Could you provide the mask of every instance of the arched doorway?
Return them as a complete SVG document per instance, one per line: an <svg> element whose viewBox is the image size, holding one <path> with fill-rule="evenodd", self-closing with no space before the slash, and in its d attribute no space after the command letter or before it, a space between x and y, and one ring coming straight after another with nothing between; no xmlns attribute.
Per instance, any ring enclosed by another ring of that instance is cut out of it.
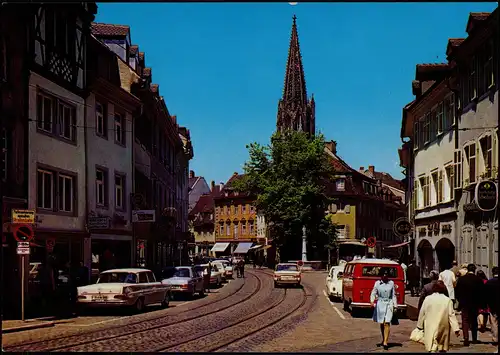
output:
<svg viewBox="0 0 500 355"><path fill-rule="evenodd" d="M428 240L422 239L419 243L417 247L417 251L419 259L419 263L421 272L421 276L424 280L428 279L429 273L433 270L434 264L434 259L433 250L432 246Z"/></svg>
<svg viewBox="0 0 500 355"><path fill-rule="evenodd" d="M437 257L439 264L439 270L440 272L444 270L452 268L452 263L455 259L455 248L452 242L448 238L442 237L438 242L435 247Z"/></svg>

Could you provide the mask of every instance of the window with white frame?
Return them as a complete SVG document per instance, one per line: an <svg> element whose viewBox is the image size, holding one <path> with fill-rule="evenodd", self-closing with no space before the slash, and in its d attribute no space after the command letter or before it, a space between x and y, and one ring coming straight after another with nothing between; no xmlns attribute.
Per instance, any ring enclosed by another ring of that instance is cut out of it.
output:
<svg viewBox="0 0 500 355"><path fill-rule="evenodd" d="M423 144L425 144L429 142L430 140L430 113L429 113L425 115L423 125Z"/></svg>
<svg viewBox="0 0 500 355"><path fill-rule="evenodd" d="M462 186L462 178L463 174L462 169L462 149L458 149L454 151L454 189L460 189Z"/></svg>
<svg viewBox="0 0 500 355"><path fill-rule="evenodd" d="M76 112L75 108L60 101L58 106L59 122L59 135L63 138L71 141L75 141L76 131Z"/></svg>
<svg viewBox="0 0 500 355"><path fill-rule="evenodd" d="M444 132L447 127L445 126L444 117L444 103L442 102L440 103L439 103L436 109L437 132L439 134Z"/></svg>
<svg viewBox="0 0 500 355"><path fill-rule="evenodd" d="M464 153L463 158L464 168L463 166L464 172L464 180L471 184L476 182L477 169L476 171L476 142L470 142L464 146Z"/></svg>
<svg viewBox="0 0 500 355"><path fill-rule="evenodd" d="M74 194L74 177L62 174L58 174L58 195L59 199L58 204L59 210L65 212L73 212Z"/></svg>
<svg viewBox="0 0 500 355"><path fill-rule="evenodd" d="M237 238L239 230L239 225L238 223L234 223L233 225L234 237Z"/></svg>
<svg viewBox="0 0 500 355"><path fill-rule="evenodd" d="M424 208L429 206L430 204L430 195L429 176L424 176L419 178L419 184L421 188L421 192L422 196L421 201L419 201L419 208Z"/></svg>
<svg viewBox="0 0 500 355"><path fill-rule="evenodd" d="M114 130L115 128L115 142L121 144L125 144L125 133L124 131L125 127L125 123L124 119L122 115L118 113L115 113L114 122L115 120Z"/></svg>
<svg viewBox="0 0 500 355"><path fill-rule="evenodd" d="M5 182L7 180L8 168L8 133L6 128L2 128L1 145L1 177L0 175L1 180Z"/></svg>
<svg viewBox="0 0 500 355"><path fill-rule="evenodd" d="M438 171L437 191L437 202L438 204L443 202L443 187L444 189L443 182L443 171L441 170Z"/></svg>
<svg viewBox="0 0 500 355"><path fill-rule="evenodd" d="M453 177L454 171L453 164L448 164L450 165L445 166L445 170L444 189L444 200L446 201L450 201L454 199L454 175Z"/></svg>
<svg viewBox="0 0 500 355"><path fill-rule="evenodd" d="M122 210L125 209L125 203L124 205L125 195L125 177L122 175L117 174L116 176L115 174L115 207Z"/></svg>
<svg viewBox="0 0 500 355"><path fill-rule="evenodd" d="M226 225L226 235L229 236L230 236L231 232L230 226L231 227L230 223L228 222Z"/></svg>
<svg viewBox="0 0 500 355"><path fill-rule="evenodd" d="M336 191L345 191L345 180L343 179L337 179L336 182Z"/></svg>
<svg viewBox="0 0 500 355"><path fill-rule="evenodd" d="M37 96L37 128L43 131L52 133L55 121L56 114L55 99L41 92L39 92Z"/></svg>
<svg viewBox="0 0 500 355"><path fill-rule="evenodd" d="M107 206L107 201L106 197L107 193L106 194L107 186L106 181L107 175L106 171L102 169L96 169L96 205L102 207Z"/></svg>
<svg viewBox="0 0 500 355"><path fill-rule="evenodd" d="M346 226L344 225L338 225L336 229L338 234L338 237L341 239L345 239L347 234L346 231Z"/></svg>
<svg viewBox="0 0 500 355"><path fill-rule="evenodd" d="M254 227L255 229L254 221L250 221L249 224L249 234L252 235L254 234Z"/></svg>
<svg viewBox="0 0 500 355"><path fill-rule="evenodd" d="M105 106L101 103L100 102L96 102L95 106L96 120L96 133L98 136L105 137L107 136L107 123Z"/></svg>
<svg viewBox="0 0 500 355"><path fill-rule="evenodd" d="M411 197L412 205L413 212L417 210L419 208L420 204L419 202L421 193L420 194L419 187L419 181L417 180L414 181L413 190L413 196Z"/></svg>
<svg viewBox="0 0 500 355"><path fill-rule="evenodd" d="M432 188L430 191L430 205L434 205L438 203L438 199L437 197L439 188L438 185L438 171L435 171L431 173L431 178Z"/></svg>
<svg viewBox="0 0 500 355"><path fill-rule="evenodd" d="M38 169L37 174L37 207L41 209L50 210L54 210L54 173L50 171L42 169Z"/></svg>
<svg viewBox="0 0 500 355"><path fill-rule="evenodd" d="M480 153L479 158L480 160L478 165L480 168L479 175L484 174L485 177L491 177L493 159L492 142L492 134L488 134L483 136L479 140L479 145Z"/></svg>
<svg viewBox="0 0 500 355"><path fill-rule="evenodd" d="M221 236L224 235L224 224L221 224L219 229L219 233Z"/></svg>
<svg viewBox="0 0 500 355"><path fill-rule="evenodd" d="M37 208L44 210L56 211L70 213L74 212L75 206L74 204L76 199L75 192L76 185L75 182L75 177L66 173L53 171L49 169L39 168L37 171Z"/></svg>

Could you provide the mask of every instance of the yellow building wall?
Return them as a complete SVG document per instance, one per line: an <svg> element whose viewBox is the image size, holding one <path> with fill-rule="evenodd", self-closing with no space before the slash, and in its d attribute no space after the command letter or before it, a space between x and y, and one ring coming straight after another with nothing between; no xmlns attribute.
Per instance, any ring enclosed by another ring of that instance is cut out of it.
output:
<svg viewBox="0 0 500 355"><path fill-rule="evenodd" d="M337 225L345 225L348 230L346 234L346 239L355 239L356 233L356 206L351 205L348 214L343 211L338 211L329 215L333 223Z"/></svg>
<svg viewBox="0 0 500 355"><path fill-rule="evenodd" d="M256 211L254 207L250 202L238 201L233 201L233 203L220 201L220 202L216 204L215 211L216 220L215 231L215 236L216 240L235 240L241 241L250 240L252 238L256 238L257 232L256 215ZM237 235L235 235L235 225L238 225L238 230ZM227 228L229 224L230 232L228 236L227 232ZM221 234L221 224L224 228Z"/></svg>

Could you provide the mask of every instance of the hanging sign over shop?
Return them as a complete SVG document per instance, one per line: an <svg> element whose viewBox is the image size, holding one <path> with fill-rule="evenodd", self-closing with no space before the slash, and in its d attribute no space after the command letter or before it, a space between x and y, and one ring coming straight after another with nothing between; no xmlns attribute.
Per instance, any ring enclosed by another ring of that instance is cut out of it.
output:
<svg viewBox="0 0 500 355"><path fill-rule="evenodd" d="M13 209L12 208L11 215L11 222L15 224L34 224L35 222L35 210Z"/></svg>
<svg viewBox="0 0 500 355"><path fill-rule="evenodd" d="M395 235L401 238L407 237L407 236L411 235L413 228L413 226L409 220L405 217L401 217L396 220L393 224L393 231Z"/></svg>
<svg viewBox="0 0 500 355"><path fill-rule="evenodd" d="M479 182L476 186L475 195L476 204L478 208L482 211L486 212L495 210L498 204L498 187L496 183L489 180Z"/></svg>
<svg viewBox="0 0 500 355"><path fill-rule="evenodd" d="M155 222L155 210L133 210L132 213L132 222L135 223L148 223Z"/></svg>

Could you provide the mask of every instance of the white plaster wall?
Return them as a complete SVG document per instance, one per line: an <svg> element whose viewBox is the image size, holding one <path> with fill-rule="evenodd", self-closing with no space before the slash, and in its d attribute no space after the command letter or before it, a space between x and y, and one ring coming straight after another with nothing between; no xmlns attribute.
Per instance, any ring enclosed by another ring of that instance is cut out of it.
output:
<svg viewBox="0 0 500 355"><path fill-rule="evenodd" d="M29 138L30 142L29 157L29 180L28 203L30 209L36 209L37 183L37 163L45 164L72 172L78 175L76 188L78 196L76 203L78 216L74 217L36 213L39 217L39 228L78 230L84 229L86 200L85 193L85 151L84 132L83 127L85 123L84 116L84 99L33 72L32 71L29 83L29 119L37 120L37 90L41 89L50 94L66 101L76 107L76 132L77 146L69 144L37 132L36 121L29 122Z"/></svg>
<svg viewBox="0 0 500 355"><path fill-rule="evenodd" d="M96 135L95 127L96 123L95 104L95 95L91 92L86 102L88 108L87 113L87 126L90 127L87 132L88 175L87 179L88 183L88 195L89 211L94 211L102 215L111 217L116 213L125 217L125 220L129 221L131 205L129 195L133 191L132 178L132 171L133 167L132 156L133 143L132 136L132 117L131 113L120 109L120 113L125 112L125 147L115 143L114 136L114 120L115 104L111 102L107 102L107 116L108 138L104 139ZM106 167L109 171L108 178L108 204L109 208L105 209L97 208L96 203L96 187L95 180L96 172L95 165ZM126 174L125 200L126 211L115 211L114 190L115 192L114 178L115 172ZM130 229L132 224L128 223L126 229Z"/></svg>

